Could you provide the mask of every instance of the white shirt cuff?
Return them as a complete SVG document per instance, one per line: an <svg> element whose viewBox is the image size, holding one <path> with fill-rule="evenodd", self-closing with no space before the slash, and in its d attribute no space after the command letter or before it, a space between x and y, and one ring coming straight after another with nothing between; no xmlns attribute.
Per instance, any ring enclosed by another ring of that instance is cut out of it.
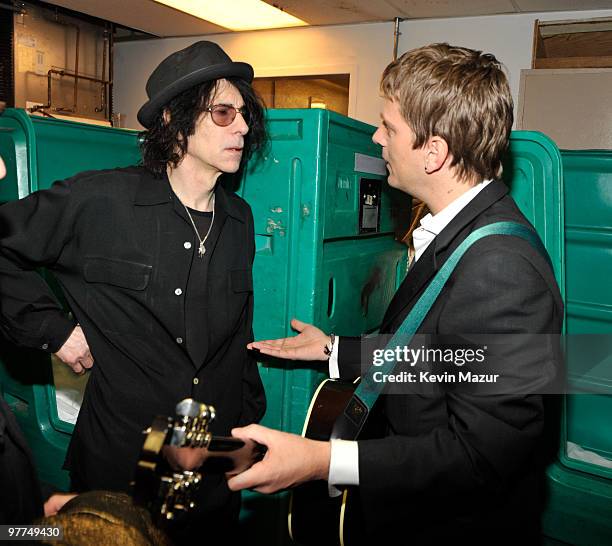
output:
<svg viewBox="0 0 612 546"><path fill-rule="evenodd" d="M332 345L331 354L329 360L329 375L331 379L338 379L340 376L339 371L338 358L339 336L336 336Z"/></svg>
<svg viewBox="0 0 612 546"><path fill-rule="evenodd" d="M330 497L340 496L341 492L336 486L359 485L359 467L358 444L356 441L348 441L339 439L331 440L331 454L328 481L328 488Z"/></svg>

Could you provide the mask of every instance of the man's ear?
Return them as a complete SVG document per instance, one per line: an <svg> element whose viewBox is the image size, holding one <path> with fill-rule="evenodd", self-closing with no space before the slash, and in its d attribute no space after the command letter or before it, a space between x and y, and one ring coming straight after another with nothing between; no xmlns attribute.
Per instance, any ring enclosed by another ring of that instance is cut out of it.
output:
<svg viewBox="0 0 612 546"><path fill-rule="evenodd" d="M425 163L424 168L426 173L430 174L438 171L445 165L446 161L449 157L449 150L447 142L440 136L435 135L430 137L423 147L425 158Z"/></svg>
<svg viewBox="0 0 612 546"><path fill-rule="evenodd" d="M170 109L165 108L163 112L163 120L165 125L167 125L170 123L171 119L171 114L169 110Z"/></svg>

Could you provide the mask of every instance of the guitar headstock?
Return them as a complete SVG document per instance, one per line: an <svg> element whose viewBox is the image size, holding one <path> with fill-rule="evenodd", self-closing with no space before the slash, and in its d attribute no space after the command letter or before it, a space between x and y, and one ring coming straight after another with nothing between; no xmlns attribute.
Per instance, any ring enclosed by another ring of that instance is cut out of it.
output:
<svg viewBox="0 0 612 546"><path fill-rule="evenodd" d="M215 407L186 398L177 404L175 417L157 416L150 427L144 431L146 435L136 470L133 492L135 500L149 509L156 522L163 522L174 519L178 514L192 509L195 505L192 498L202 479L202 473L192 470L177 470L177 468L198 468L202 471L227 474L242 472L258 461L264 456L266 448L251 440L242 440L233 437L213 436L208 429L215 416Z"/></svg>
<svg viewBox="0 0 612 546"><path fill-rule="evenodd" d="M210 443L212 436L208 429L209 425L214 419L216 414L213 406L207 405L189 398L183 400L176 405L176 416L171 427L171 434L168 443L173 446L180 447L207 447Z"/></svg>
<svg viewBox="0 0 612 546"><path fill-rule="evenodd" d="M175 417L156 416L151 426L143 432L146 436L136 470L133 493L136 500L149 508L156 521L166 521L174 519L176 515L194 508L195 504L192 498L202 479L200 472L172 469L162 453L164 446L199 448L206 447L211 443L212 435L207 429L216 416L214 407L189 399L185 399L177 404Z"/></svg>

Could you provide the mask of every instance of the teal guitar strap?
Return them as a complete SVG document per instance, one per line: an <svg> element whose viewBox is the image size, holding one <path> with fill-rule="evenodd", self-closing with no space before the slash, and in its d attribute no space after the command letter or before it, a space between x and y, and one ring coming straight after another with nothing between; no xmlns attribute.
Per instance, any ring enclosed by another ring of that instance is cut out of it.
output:
<svg viewBox="0 0 612 546"><path fill-rule="evenodd" d="M475 243L485 237L495 235L508 235L522 238L531 244L550 264L550 259L541 241L534 230L526 226L513 222L498 222L481 227L470 234L453 252L445 262L386 346L386 350L400 345L404 346L409 344L459 262L467 250ZM335 423L332 438L356 439L366 421L368 415L385 386L383 382L373 380L374 372L379 372L384 375L392 372L396 365L396 360L389 360L378 366L372 366L362 375L360 383L346 407Z"/></svg>

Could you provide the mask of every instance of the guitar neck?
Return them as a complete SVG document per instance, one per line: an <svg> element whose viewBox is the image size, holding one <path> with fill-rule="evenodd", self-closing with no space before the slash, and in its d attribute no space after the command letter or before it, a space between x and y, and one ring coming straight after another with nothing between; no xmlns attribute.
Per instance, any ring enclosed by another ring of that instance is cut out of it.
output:
<svg viewBox="0 0 612 546"><path fill-rule="evenodd" d="M233 437L213 436L206 450L207 456L203 465L203 471L217 469L227 473L236 474L242 472L263 458L267 450L266 447L251 440L241 440Z"/></svg>
<svg viewBox="0 0 612 546"><path fill-rule="evenodd" d="M213 452L229 452L238 450L245 446L245 442L237 438L232 437L218 436L212 436L209 443L207 447L208 451Z"/></svg>

